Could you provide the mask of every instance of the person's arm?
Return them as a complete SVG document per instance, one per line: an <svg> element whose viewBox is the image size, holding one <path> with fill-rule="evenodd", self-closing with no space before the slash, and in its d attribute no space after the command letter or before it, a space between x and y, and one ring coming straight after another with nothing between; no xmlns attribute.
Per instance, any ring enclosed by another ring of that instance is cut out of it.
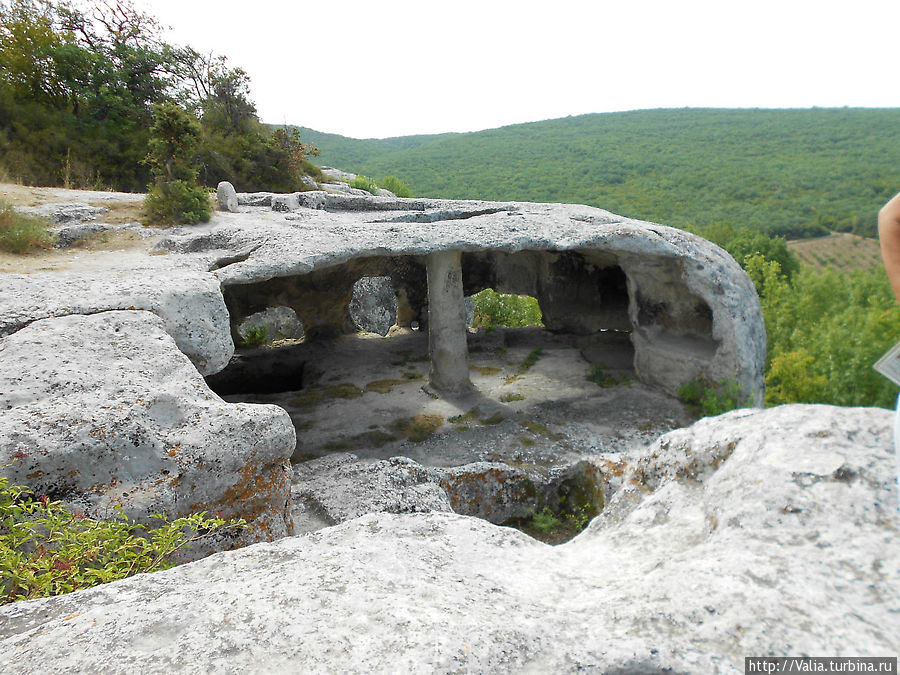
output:
<svg viewBox="0 0 900 675"><path fill-rule="evenodd" d="M881 249L886 271L898 302L900 302L900 192L880 209L878 220L878 229Z"/></svg>

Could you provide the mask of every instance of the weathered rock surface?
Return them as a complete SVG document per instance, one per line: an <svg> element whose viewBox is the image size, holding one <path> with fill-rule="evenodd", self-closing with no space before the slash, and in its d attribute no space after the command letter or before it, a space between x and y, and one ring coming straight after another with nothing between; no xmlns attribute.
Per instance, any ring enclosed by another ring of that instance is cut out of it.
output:
<svg viewBox="0 0 900 675"><path fill-rule="evenodd" d="M755 289L738 265L722 250L697 237L670 228L626 219L597 209L567 205L505 204L329 194L314 191L282 195L263 193L237 196L245 211L239 213L220 212L208 226L170 229L154 251L182 254L146 259L137 267L14 276L6 277L0 293L0 335L8 334L39 318L128 308L149 309L165 319L171 335L204 375L221 370L232 355L231 333L245 317L279 304L292 307L311 336L333 335L355 329L349 310L353 285L362 277L391 277L396 296L399 326L428 326L424 256L437 251L461 250L464 291L468 295L484 288L534 295L542 305L546 325L552 330L583 334L606 330L627 331L635 348L634 365L640 380L674 394L683 382L699 375L714 381L737 380L754 403L762 401L765 336ZM222 288L230 308L222 303Z"/></svg>
<svg viewBox="0 0 900 675"><path fill-rule="evenodd" d="M355 324L362 330L385 336L396 322L397 314L397 299L390 277L362 277L353 285L353 295L348 310Z"/></svg>
<svg viewBox="0 0 900 675"><path fill-rule="evenodd" d="M450 513L372 514L311 535L255 545L169 570L55 598L13 604L0 610L0 668L22 671L187 672L357 671L376 672L611 672L741 673L746 655L890 655L900 650L900 563L890 411L797 405L761 411L740 410L669 434L622 465L623 484L602 514L577 538L560 547L545 546L516 531Z"/></svg>
<svg viewBox="0 0 900 675"><path fill-rule="evenodd" d="M353 180L358 176L355 174L331 167L323 166L320 168L323 174L328 177L339 181L348 182Z"/></svg>
<svg viewBox="0 0 900 675"><path fill-rule="evenodd" d="M275 340L288 339L299 339L303 337L304 331L302 324L293 310L287 307L270 307L265 310L247 317L238 327L238 333L244 341L251 337L251 332L255 329L265 331L265 338L262 342L270 344Z"/></svg>
<svg viewBox="0 0 900 675"><path fill-rule="evenodd" d="M285 517L289 491L289 459L295 443L294 428L286 412L275 406L225 403L209 390L195 368L177 348L161 318L144 311L112 311L83 316L69 316L36 321L0 341L0 466L13 483L28 485L36 492L96 515L109 515L114 504L121 504L129 517L146 523L150 514L160 512L175 518L199 510L219 511L227 517L243 517L251 524L235 540L216 543L220 547L275 538L288 533Z"/></svg>
<svg viewBox="0 0 900 675"><path fill-rule="evenodd" d="M220 181L217 187L217 202L218 210L232 212L237 212L238 208L238 198L235 189L231 183L226 181Z"/></svg>
<svg viewBox="0 0 900 675"><path fill-rule="evenodd" d="M602 508L604 502L602 472L600 468L584 461L543 471L534 466L527 468L511 466L501 462L476 462L454 467L424 466L406 457L397 456L384 460L367 460L348 453L337 453L296 465L291 492L295 532L302 533L341 523L368 513L399 513L446 511L477 517L499 524L526 518L545 507L552 507L553 512L575 513L584 508L593 516Z"/></svg>
<svg viewBox="0 0 900 675"><path fill-rule="evenodd" d="M398 457L376 461L359 461L357 456L347 453L337 453L315 460L298 464L294 469L293 485L291 489L293 525L296 533L310 532L367 514L380 512L403 513L438 511L451 512L452 508L447 494L440 486L428 469L406 458Z"/></svg>
<svg viewBox="0 0 900 675"><path fill-rule="evenodd" d="M56 225L67 224L89 220L94 220L99 216L109 211L107 207L95 206L81 202L71 202L67 203L54 203L31 207L20 207L16 210L26 213L49 219Z"/></svg>
<svg viewBox="0 0 900 675"><path fill-rule="evenodd" d="M0 293L0 337L9 335L35 321L46 318L73 315L87 315L113 310L149 310L160 317L181 351L189 357L201 374L214 373L226 366L233 353L229 315L218 283L214 276L205 272L159 266L136 270L106 269L4 275Z"/></svg>
<svg viewBox="0 0 900 675"><path fill-rule="evenodd" d="M343 194L357 196L366 197L370 195L368 191L358 188L352 188L349 184L342 182L337 182L335 183L326 183L323 187L326 192Z"/></svg>
<svg viewBox="0 0 900 675"><path fill-rule="evenodd" d="M238 320L278 303L294 308L310 335L336 335L354 325L347 315L354 284L364 276L391 276L397 297L399 326L426 325L425 256L442 251L462 251L461 266L465 296L486 288L538 297L548 329L569 333L592 334L605 330L627 331L635 348L634 365L640 380L675 395L681 384L698 376L717 382L737 380L751 403L761 404L764 391L765 332L755 287L729 254L699 237L667 227L635 221L585 206L451 201L329 194L318 191L269 197L275 212L260 208L222 216L209 228L175 231L162 243L170 250L184 252L218 251L231 261L216 269L232 315ZM314 210L300 200L316 200Z"/></svg>
<svg viewBox="0 0 900 675"><path fill-rule="evenodd" d="M259 192L255 193L239 193L237 196L239 205L248 206L267 207L271 207L271 200L275 193L263 192Z"/></svg>

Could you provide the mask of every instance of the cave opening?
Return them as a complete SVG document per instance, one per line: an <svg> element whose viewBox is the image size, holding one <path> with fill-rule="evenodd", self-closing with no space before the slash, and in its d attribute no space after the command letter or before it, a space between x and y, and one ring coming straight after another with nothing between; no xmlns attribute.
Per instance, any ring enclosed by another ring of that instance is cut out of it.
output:
<svg viewBox="0 0 900 675"><path fill-rule="evenodd" d="M430 332L433 317L427 280L428 255L362 257L304 274L223 288L237 350L227 369L206 379L212 389L231 402L273 403L287 410L298 434L292 461L305 463L348 452L369 462L401 455L427 466L460 467L484 461L510 467L528 466L542 474L583 461L600 447L616 447L634 435L667 430L688 421L683 407L673 396L644 387L636 369L634 335L667 321L675 328L667 295L657 307L645 301L653 295L632 280L614 255L596 251L478 251L457 253L460 286L456 310L464 313L464 376L472 389L453 396L430 388L434 365ZM537 498L529 491L535 476L507 479L520 504L503 519L526 530L559 521L570 528L600 507L559 501L559 490ZM477 516L492 497L483 491L459 511ZM490 303L511 310L512 320L484 310ZM691 326L702 332L702 311Z"/></svg>
<svg viewBox="0 0 900 675"><path fill-rule="evenodd" d="M227 369L206 379L215 392L222 394L289 392L303 389L309 381L323 375L311 362L323 363L321 353L340 339L355 336L410 339L409 332L419 332L419 341L428 341L429 307L425 256L374 256L354 259L303 275L275 278L251 284L225 286L225 297L231 320L236 353ZM578 347L590 363L633 376L634 349L631 340L630 298L627 277L614 256L595 251L479 251L461 253L461 264L468 342L477 342L477 332L500 330L505 346L533 343L539 349L543 330ZM651 316L654 308L648 302L640 302L642 319ZM420 344L402 351L423 351Z"/></svg>

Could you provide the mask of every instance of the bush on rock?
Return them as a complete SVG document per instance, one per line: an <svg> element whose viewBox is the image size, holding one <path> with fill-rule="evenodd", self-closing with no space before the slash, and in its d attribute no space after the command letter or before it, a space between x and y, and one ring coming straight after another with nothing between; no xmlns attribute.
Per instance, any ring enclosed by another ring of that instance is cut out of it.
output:
<svg viewBox="0 0 900 675"><path fill-rule="evenodd" d="M159 527L152 529L131 521L118 509L111 520L99 520L88 517L76 510L70 511L58 501L51 501L46 495L35 498L31 490L23 486L9 485L6 477L0 475L0 605L16 601L63 594L141 573L173 567L173 553L223 528L243 527L243 521L227 521L217 517L209 518L202 512L168 522L164 515L153 516L162 522Z"/></svg>
<svg viewBox="0 0 900 675"><path fill-rule="evenodd" d="M148 189L145 205L150 221L178 224L193 224L210 219L211 211L209 194L197 184L198 169L194 162L201 132L199 121L189 113L172 102L153 105L154 117L149 144L150 150L146 160L155 179Z"/></svg>

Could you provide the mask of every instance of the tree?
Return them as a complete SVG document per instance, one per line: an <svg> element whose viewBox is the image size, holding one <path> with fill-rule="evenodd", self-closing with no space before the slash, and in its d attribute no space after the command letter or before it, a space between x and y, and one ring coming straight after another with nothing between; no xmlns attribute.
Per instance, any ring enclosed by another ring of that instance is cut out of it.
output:
<svg viewBox="0 0 900 675"><path fill-rule="evenodd" d="M198 170L194 159L200 136L200 126L196 118L172 101L153 106L154 121L150 130L149 153L146 160L156 181L149 188L145 203L148 214L154 221L193 224L210 219L211 211L208 193L196 184Z"/></svg>

